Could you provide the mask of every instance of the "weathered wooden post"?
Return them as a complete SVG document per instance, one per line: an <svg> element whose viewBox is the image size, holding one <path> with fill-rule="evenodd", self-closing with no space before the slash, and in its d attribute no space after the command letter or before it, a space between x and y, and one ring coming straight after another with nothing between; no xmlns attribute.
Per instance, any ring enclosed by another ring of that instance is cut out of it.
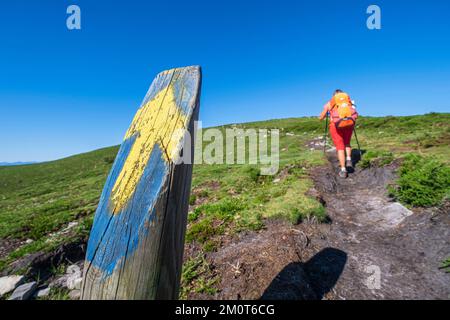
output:
<svg viewBox="0 0 450 320"><path fill-rule="evenodd" d="M198 118L201 81L201 69L197 66L169 70L161 73L154 80L124 139L103 190L96 213L87 249L81 299L178 299L188 206L191 183L194 146L194 123ZM188 131L191 137L190 150L183 150L183 135ZM177 164L182 152L190 152L192 162Z"/></svg>

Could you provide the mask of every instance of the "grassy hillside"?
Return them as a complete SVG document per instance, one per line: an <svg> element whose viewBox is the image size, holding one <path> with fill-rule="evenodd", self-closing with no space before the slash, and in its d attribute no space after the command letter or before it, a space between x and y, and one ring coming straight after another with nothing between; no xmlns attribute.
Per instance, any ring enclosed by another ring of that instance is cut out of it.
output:
<svg viewBox="0 0 450 320"><path fill-rule="evenodd" d="M87 234L90 228L102 188L113 161L118 148L112 147L52 162L22 166L0 167L0 239L28 240L29 243L22 245L1 260L0 267L4 267L5 263L20 257L27 253L43 250L50 251L61 244ZM78 221L79 225L68 234L58 235L57 231L64 229L70 221Z"/></svg>
<svg viewBox="0 0 450 320"><path fill-rule="evenodd" d="M326 218L325 210L317 200L307 195L312 183L308 175L309 168L323 164L325 160L321 151L312 151L307 145L308 141L316 139L323 134L323 124L314 118L275 120L237 125L238 128L280 128L280 172L274 177L260 176L257 166L241 165L196 165L194 171L189 222L186 240L197 244L205 251L216 250L221 234L230 234L247 229L257 229L263 227L265 219L286 219L296 224L303 219L316 219L323 222ZM63 243L87 238L89 233L97 203L107 175L119 147L111 147L48 163L9 167L0 167L0 239L7 239L11 249L6 248L0 258L0 271L13 261L29 253L41 251L51 251ZM388 161L411 152L426 157L433 157L438 165L448 168L450 156L450 114L430 114L421 116L372 118L362 118L358 123L358 133L362 148L368 151L364 165L370 166L378 161ZM69 223L75 221L79 224L67 229ZM448 179L446 170L443 182Z"/></svg>

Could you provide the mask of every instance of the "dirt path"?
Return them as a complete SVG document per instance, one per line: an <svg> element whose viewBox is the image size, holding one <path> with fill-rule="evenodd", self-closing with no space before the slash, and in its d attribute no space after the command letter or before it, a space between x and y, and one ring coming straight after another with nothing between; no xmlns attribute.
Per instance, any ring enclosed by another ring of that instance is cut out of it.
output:
<svg viewBox="0 0 450 320"><path fill-rule="evenodd" d="M265 230L243 234L227 243L223 243L218 252L211 254L208 259L221 280L219 286L221 291L213 296L198 294L189 297L199 299L408 299L450 299L450 275L439 269L440 264L450 253L450 220L448 208L409 211L398 203L393 203L386 195L386 185L395 178L396 163L389 166L364 170L358 169L345 180L336 177L337 160L334 152L329 152L329 166L314 169L311 175L316 185L312 193L324 201L331 220L330 224L319 224L308 222L295 226L281 222L268 222Z"/></svg>
<svg viewBox="0 0 450 320"><path fill-rule="evenodd" d="M412 212L397 203L392 203L386 195L386 185L394 179L395 164L382 168L373 168L366 170L357 169L348 179L338 179L335 173L338 164L334 151L327 154L330 164L327 168L319 168L312 173L316 187L327 205L327 211L333 223L325 239L318 241L324 247L332 247L347 253L347 261L333 291L338 299L450 299L450 275L439 269L440 264L450 253L450 223L449 212L443 208L439 209L419 210Z"/></svg>

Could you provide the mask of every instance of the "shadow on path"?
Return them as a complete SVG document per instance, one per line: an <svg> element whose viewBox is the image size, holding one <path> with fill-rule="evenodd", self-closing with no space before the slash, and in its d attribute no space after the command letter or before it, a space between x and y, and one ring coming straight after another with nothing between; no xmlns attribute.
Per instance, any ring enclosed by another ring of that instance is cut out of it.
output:
<svg viewBox="0 0 450 320"><path fill-rule="evenodd" d="M343 271L347 261L347 254L340 250L333 248L325 248L307 262L303 263L297 262L288 264L274 279L262 295L261 300L322 300L325 295L333 289Z"/></svg>

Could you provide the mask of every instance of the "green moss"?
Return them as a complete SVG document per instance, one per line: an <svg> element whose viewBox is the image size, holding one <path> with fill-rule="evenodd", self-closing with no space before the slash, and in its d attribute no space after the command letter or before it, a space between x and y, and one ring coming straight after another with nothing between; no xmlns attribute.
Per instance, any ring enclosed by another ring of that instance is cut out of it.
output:
<svg viewBox="0 0 450 320"><path fill-rule="evenodd" d="M210 239L206 241L205 242L203 246L203 250L206 252L212 252L217 250L219 246L219 244L221 243L214 239Z"/></svg>
<svg viewBox="0 0 450 320"><path fill-rule="evenodd" d="M188 213L188 222L190 223L196 221L201 213L202 212L196 209L195 210Z"/></svg>
<svg viewBox="0 0 450 320"><path fill-rule="evenodd" d="M188 294L191 292L202 293L210 294L210 295L214 294L218 291L215 286L218 282L219 279L212 273L211 267L203 253L199 253L198 255L194 257L187 260L184 264L182 270L181 282L180 299L184 300L188 298Z"/></svg>
<svg viewBox="0 0 450 320"><path fill-rule="evenodd" d="M210 204L209 203L202 206L198 209L208 215L216 217L223 220L227 220L232 219L235 214L239 211L245 207L243 202L236 198L225 198L220 201L216 203Z"/></svg>
<svg viewBox="0 0 450 320"><path fill-rule="evenodd" d="M326 214L322 204L315 199L305 195L306 192L312 187L312 183L308 180L307 180L293 178L284 180L284 183L269 191L276 195L281 194L280 196L271 197L270 201L260 208L263 218L283 218L294 224L298 224L305 219L315 216L318 221L322 222L326 220Z"/></svg>
<svg viewBox="0 0 450 320"><path fill-rule="evenodd" d="M236 225L236 232L238 232L244 230L251 230L256 231L262 229L264 226L263 220L262 213L255 209L251 210L248 209L241 211L239 215L235 217Z"/></svg>
<svg viewBox="0 0 450 320"><path fill-rule="evenodd" d="M190 205L194 205L197 199L196 195L192 194L191 194L189 198L189 203Z"/></svg>
<svg viewBox="0 0 450 320"><path fill-rule="evenodd" d="M193 213L190 214L190 221L192 222L188 229L186 236L186 240L190 242L195 240L203 243L213 236L223 234L226 225L233 220L234 215L240 210L244 208L243 203L236 199L230 199L226 198L216 203L210 204L205 204L195 209ZM194 222L201 215L205 217L199 221Z"/></svg>
<svg viewBox="0 0 450 320"><path fill-rule="evenodd" d="M203 198L207 198L209 195L209 191L205 189L204 190L200 190L198 193L198 197Z"/></svg>
<svg viewBox="0 0 450 320"><path fill-rule="evenodd" d="M221 234L220 229L212 227L213 222L211 218L206 218L198 222L191 224L188 229L185 237L187 242L197 241L203 243L208 240L212 236Z"/></svg>

